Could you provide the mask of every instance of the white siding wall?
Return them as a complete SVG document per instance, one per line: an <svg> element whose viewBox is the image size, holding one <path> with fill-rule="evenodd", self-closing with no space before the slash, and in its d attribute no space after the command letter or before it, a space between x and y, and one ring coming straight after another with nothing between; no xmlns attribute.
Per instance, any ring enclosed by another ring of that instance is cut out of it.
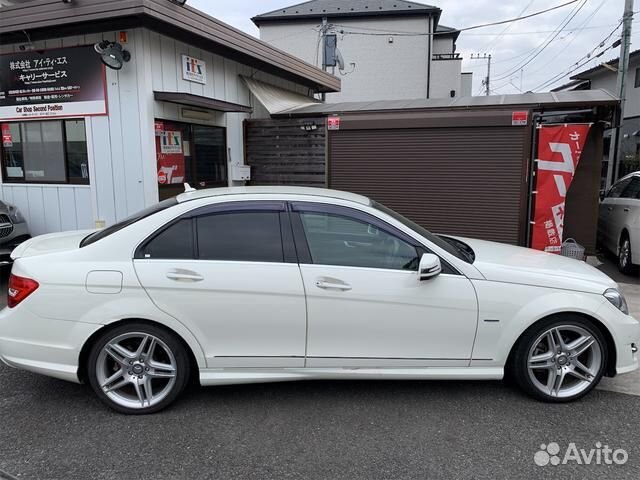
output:
<svg viewBox="0 0 640 480"><path fill-rule="evenodd" d="M433 60L432 65L431 92L431 98L450 98L450 92L454 89L456 98L462 96L462 78L461 71L462 59L456 60Z"/></svg>
<svg viewBox="0 0 640 480"><path fill-rule="evenodd" d="M625 106L625 117L633 117L640 116L640 88L634 88L635 82L636 68L640 67L640 62L631 62L626 79L627 91ZM591 89L602 89L606 90L612 94L617 96L617 73L606 71L591 77Z"/></svg>
<svg viewBox="0 0 640 480"><path fill-rule="evenodd" d="M433 49L433 54L449 54L454 52L454 43L452 37L444 36L434 36Z"/></svg>
<svg viewBox="0 0 640 480"><path fill-rule="evenodd" d="M210 122L197 122L182 118L179 105L154 101L153 90L186 92L255 107L253 117L268 116L251 95L240 75L253 76L258 79L299 93L308 94L307 88L185 44L163 35L144 29L128 30L128 41L123 47L131 52L132 58L120 71L106 69L108 116L86 117L90 186L15 184L0 184L0 197L18 206L27 218L33 234L76 229L93 228L97 220L109 225L158 201L158 195L154 127L154 118L222 126L227 127L227 142L233 163L244 163L242 120L250 116L246 114L225 114L212 112L213 118ZM182 80L181 54L186 54L205 60L207 67L207 85L202 85ZM55 48L93 44L103 39L116 40L116 32L101 33L37 42L35 48ZM18 45L0 45L0 54L17 51Z"/></svg>
<svg viewBox="0 0 640 480"><path fill-rule="evenodd" d="M382 36L338 34L338 46L345 59L347 72L351 71L351 61L357 64L354 72L342 77L342 92L327 95L327 102L359 101L427 98L427 81L429 36ZM281 49L317 66L322 67L322 52L319 46L319 21L263 25L260 29L260 38ZM344 18L334 21L336 30L365 32L371 33L375 31L390 32L429 32L429 16L415 18L373 19L354 19Z"/></svg>

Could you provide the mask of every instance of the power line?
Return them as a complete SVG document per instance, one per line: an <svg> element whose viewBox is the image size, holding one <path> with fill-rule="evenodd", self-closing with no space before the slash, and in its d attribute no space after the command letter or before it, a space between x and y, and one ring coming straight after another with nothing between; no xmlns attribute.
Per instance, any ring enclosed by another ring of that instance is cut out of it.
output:
<svg viewBox="0 0 640 480"><path fill-rule="evenodd" d="M568 2L523 16L505 20L483 24L476 25L455 30L457 32L461 32L505 24L520 21L547 13L581 1L588 1L586 0L570 0ZM399 32L393 33L386 30L378 29L367 27L356 27L360 30L375 32L381 32L379 33L370 33L354 32L350 31L341 33L368 35L384 35L407 36L426 36L449 35L453 32L434 32L430 33L418 32ZM340 27L352 28L344 25L336 24L334 25Z"/></svg>
<svg viewBox="0 0 640 480"><path fill-rule="evenodd" d="M558 51L556 55L549 60L542 66L533 72L529 71L529 75L534 75L539 72L549 67L560 55L564 53L569 46L574 42L577 37L574 35L563 47L563 48ZM587 25L595 16L598 12L605 4L608 0L603 0L585 19L580 25L581 26Z"/></svg>
<svg viewBox="0 0 640 480"><path fill-rule="evenodd" d="M511 23L505 27L497 36L481 49L481 51L487 51L497 43L508 31L515 23ZM536 0L530 0L529 2L522 10L518 15L519 16L523 15L534 2ZM474 34L469 34L472 35Z"/></svg>
<svg viewBox="0 0 640 480"><path fill-rule="evenodd" d="M611 38L619 29L622 24L621 20L617 27L611 32L589 52L581 57L570 67L569 67L560 73L553 76L533 89L533 91L540 90L552 85L567 76L586 65L595 58L599 58L600 57L609 50L616 47L617 41L612 43L609 47L594 56L595 52L604 47Z"/></svg>
<svg viewBox="0 0 640 480"><path fill-rule="evenodd" d="M540 47L536 53L532 55L529 59L523 62L519 62L517 66L512 68L509 72L498 76L493 80L500 80L508 78L531 63L551 44L587 3L587 0L583 0L581 4L568 15L561 23L556 32L549 37Z"/></svg>

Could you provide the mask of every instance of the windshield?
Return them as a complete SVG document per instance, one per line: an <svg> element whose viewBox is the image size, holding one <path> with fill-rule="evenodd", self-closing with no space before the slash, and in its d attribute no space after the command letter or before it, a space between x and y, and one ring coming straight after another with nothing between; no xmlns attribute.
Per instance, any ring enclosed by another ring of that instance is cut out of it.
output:
<svg viewBox="0 0 640 480"><path fill-rule="evenodd" d="M87 246L113 234L128 226L133 224L156 213L157 213L178 204L177 199L174 197L153 205L111 226L95 232L84 238L80 244L80 248Z"/></svg>
<svg viewBox="0 0 640 480"><path fill-rule="evenodd" d="M426 229L400 214L378 202L372 200L372 207L377 209L389 215L409 228L452 255L459 259L468 263L474 263L475 255L469 246L451 238L439 236L432 233Z"/></svg>

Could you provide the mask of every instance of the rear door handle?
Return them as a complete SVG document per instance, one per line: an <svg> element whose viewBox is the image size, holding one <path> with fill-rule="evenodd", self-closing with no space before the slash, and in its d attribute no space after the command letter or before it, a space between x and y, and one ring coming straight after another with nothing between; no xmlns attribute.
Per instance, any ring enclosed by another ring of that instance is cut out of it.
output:
<svg viewBox="0 0 640 480"><path fill-rule="evenodd" d="M624 208L623 211L625 212L629 212L629 208Z"/></svg>
<svg viewBox="0 0 640 480"><path fill-rule="evenodd" d="M337 283L321 280L316 281L316 286L319 288L329 290L333 290L348 291L353 289L350 285L343 283Z"/></svg>
<svg viewBox="0 0 640 480"><path fill-rule="evenodd" d="M204 280L204 277L197 273L189 270L175 269L177 270L172 270L167 273L166 277L171 280L183 282L199 282Z"/></svg>
<svg viewBox="0 0 640 480"><path fill-rule="evenodd" d="M608 211L612 211L614 209L612 207L608 207L607 209Z"/></svg>

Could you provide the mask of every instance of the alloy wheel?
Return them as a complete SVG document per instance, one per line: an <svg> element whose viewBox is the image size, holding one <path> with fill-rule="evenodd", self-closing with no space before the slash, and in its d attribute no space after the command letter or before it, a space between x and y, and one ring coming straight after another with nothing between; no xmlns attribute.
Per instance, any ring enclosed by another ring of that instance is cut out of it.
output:
<svg viewBox="0 0 640 480"><path fill-rule="evenodd" d="M561 325L550 328L544 332L533 342L527 357L527 367L529 378L536 389L545 395L557 398L566 398L578 395L590 388L602 368L604 359L602 348L597 338L587 330L577 325Z"/></svg>
<svg viewBox="0 0 640 480"><path fill-rule="evenodd" d="M120 335L108 341L101 350L98 355L95 367L96 378L99 386L107 397L116 404L122 407L133 409L143 409L152 407L163 401L174 389L178 370L175 356L166 343L152 334L139 332L133 332Z"/></svg>
<svg viewBox="0 0 640 480"><path fill-rule="evenodd" d="M631 250L629 238L625 238L622 243L620 247L619 256L619 266L622 271L628 268L630 262L630 258Z"/></svg>

